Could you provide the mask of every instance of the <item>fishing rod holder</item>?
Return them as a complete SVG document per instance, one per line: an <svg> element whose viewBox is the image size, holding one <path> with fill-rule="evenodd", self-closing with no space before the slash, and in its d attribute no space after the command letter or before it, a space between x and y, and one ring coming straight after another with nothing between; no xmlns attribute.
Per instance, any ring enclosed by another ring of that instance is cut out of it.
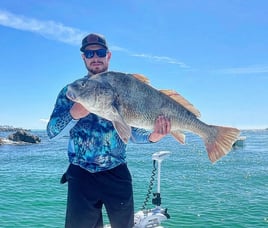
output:
<svg viewBox="0 0 268 228"><path fill-rule="evenodd" d="M151 209L144 209L140 211L136 212L134 217L135 223L134 228L163 228L160 224L162 223L161 222L170 218L169 214L167 212L167 208L162 208L161 205L160 184L161 178L160 173L161 175L161 164L164 159L168 156L169 156L171 152L167 151L161 151L157 152L152 155L152 159L154 163L154 167L155 167L155 163L157 163L157 169L158 173L157 178L157 192L153 194L152 204L157 206L155 208Z"/></svg>
<svg viewBox="0 0 268 228"><path fill-rule="evenodd" d="M155 198L160 198L160 205L161 203L160 193L161 177L161 164L164 159L165 158L170 155L171 152L167 151L161 151L154 153L152 156L152 161L153 159L156 163L157 162L158 175L157 176L157 193L153 194L157 197ZM159 204L158 206L160 206Z"/></svg>

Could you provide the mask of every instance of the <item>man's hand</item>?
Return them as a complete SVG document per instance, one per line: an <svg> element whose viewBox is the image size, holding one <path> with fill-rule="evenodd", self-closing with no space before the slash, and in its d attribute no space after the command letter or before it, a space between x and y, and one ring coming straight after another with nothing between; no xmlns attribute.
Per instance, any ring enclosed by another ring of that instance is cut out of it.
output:
<svg viewBox="0 0 268 228"><path fill-rule="evenodd" d="M74 104L70 110L70 113L74 120L75 119L79 119L84 117L88 115L90 112L84 108L81 104L77 103L74 103Z"/></svg>
<svg viewBox="0 0 268 228"><path fill-rule="evenodd" d="M160 115L155 121L154 130L151 134L149 138L150 141L152 142L156 142L163 138L165 136L170 133L171 128L171 124L170 119L162 115Z"/></svg>

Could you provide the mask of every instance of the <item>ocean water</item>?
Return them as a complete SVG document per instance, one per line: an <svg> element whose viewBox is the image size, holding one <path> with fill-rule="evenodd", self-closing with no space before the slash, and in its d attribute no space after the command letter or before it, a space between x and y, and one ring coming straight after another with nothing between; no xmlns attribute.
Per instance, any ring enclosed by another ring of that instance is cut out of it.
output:
<svg viewBox="0 0 268 228"><path fill-rule="evenodd" d="M152 153L164 150L172 153L162 162L161 171L161 189L162 207L167 208L171 218L161 223L165 228L194 227L268 227L268 130L248 130L242 131L242 135L247 137L244 146L235 148L226 156L215 164L211 164L207 156L203 143L200 138L192 134L187 134L186 145L180 145L172 137L167 137L159 143L144 145L129 144L127 154L129 167L132 174L136 210L140 210L146 197L153 167ZM61 185L59 181L68 164L66 152L67 138L55 141L49 141L44 130L32 132L41 137L42 143L34 145L0 145L0 228L6 228L10 227L37 228L48 227L59 228L64 226L67 185ZM147 208L153 208L151 197L147 204ZM152 192L156 192L157 181L155 180ZM7 133L0 133L0 137L6 136Z"/></svg>

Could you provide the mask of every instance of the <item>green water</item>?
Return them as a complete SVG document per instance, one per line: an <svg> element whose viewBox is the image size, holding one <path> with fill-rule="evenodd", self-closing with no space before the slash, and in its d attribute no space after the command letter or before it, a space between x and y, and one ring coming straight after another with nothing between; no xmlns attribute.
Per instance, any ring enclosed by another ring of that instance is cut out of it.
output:
<svg viewBox="0 0 268 228"><path fill-rule="evenodd" d="M172 151L171 155L162 162L161 187L162 206L167 208L171 218L162 224L165 228L190 227L268 227L268 131L263 130L255 131L243 131L242 135L247 137L244 147L236 148L220 161L213 165L209 161L201 139L188 133L186 145L180 145L169 136L160 143L145 145L139 145L129 144L128 149L128 164L133 177L133 181L136 211L140 209L146 196L153 166L151 155L155 152L163 150ZM23 145L19 146L9 145L0 145L0 227L31 227L35 228L46 227L64 227L65 207L67 186L59 184L60 177L67 167L68 163L66 152L67 140L63 139L58 141L48 141L44 131L34 132L43 139L39 145ZM154 207L149 199L148 208ZM156 181L152 190L156 192Z"/></svg>

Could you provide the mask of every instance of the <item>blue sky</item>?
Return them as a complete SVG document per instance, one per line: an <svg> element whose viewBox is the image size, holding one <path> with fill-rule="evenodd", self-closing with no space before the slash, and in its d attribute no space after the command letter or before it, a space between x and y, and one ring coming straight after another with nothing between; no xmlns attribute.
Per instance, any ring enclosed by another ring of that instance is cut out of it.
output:
<svg viewBox="0 0 268 228"><path fill-rule="evenodd" d="M177 91L192 103L201 113L201 120L209 124L234 126L243 129L268 128L268 0L169 0L165 1L157 0L106 0L102 1L80 0L39 1L31 0L0 0L0 58L1 62L0 73L1 77L0 98L0 125L8 125L33 129L44 129L51 113L58 93L63 86L85 75L86 71L79 52L81 40L86 34L93 32L104 34L109 44L112 54L110 70L133 73L140 73L147 76L154 87L160 89L172 89Z"/></svg>

